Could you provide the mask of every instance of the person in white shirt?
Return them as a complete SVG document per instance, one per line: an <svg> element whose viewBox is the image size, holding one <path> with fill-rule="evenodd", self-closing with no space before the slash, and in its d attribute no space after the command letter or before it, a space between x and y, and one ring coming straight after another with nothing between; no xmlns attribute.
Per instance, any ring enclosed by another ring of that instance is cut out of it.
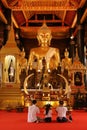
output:
<svg viewBox="0 0 87 130"><path fill-rule="evenodd" d="M56 109L57 115L57 120L56 118L57 122L69 122L67 121L71 122L70 121L67 117L68 108L62 105L65 103L61 100L59 101L59 105Z"/></svg>
<svg viewBox="0 0 87 130"><path fill-rule="evenodd" d="M52 120L52 112L51 105L49 104L47 104L45 109L44 112L45 117L44 120L46 122L51 122Z"/></svg>
<svg viewBox="0 0 87 130"><path fill-rule="evenodd" d="M33 100L32 103L32 105L28 107L28 117L27 122L37 122L35 123L39 122L39 120L37 116L38 113L39 115L40 111L39 107L36 106L37 101L35 100Z"/></svg>

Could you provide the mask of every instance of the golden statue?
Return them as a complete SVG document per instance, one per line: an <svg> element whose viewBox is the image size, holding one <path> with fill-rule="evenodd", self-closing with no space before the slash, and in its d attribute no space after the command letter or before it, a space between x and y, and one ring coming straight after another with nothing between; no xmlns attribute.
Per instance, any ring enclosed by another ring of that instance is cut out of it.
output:
<svg viewBox="0 0 87 130"><path fill-rule="evenodd" d="M21 72L24 68L26 71L27 67L27 59L25 57L25 53L24 48L23 48L20 54L20 61L19 59L20 70L19 68L20 72L18 73L22 73Z"/></svg>
<svg viewBox="0 0 87 130"><path fill-rule="evenodd" d="M69 53L66 47L64 54L65 58L63 59L62 60L62 71L64 76L68 79L69 79L69 69L72 64L72 60L73 59L69 58Z"/></svg>
<svg viewBox="0 0 87 130"><path fill-rule="evenodd" d="M24 48L23 48L20 54L19 67L19 75L20 83L20 87L23 88L24 81L26 77L27 73L27 59L25 57L25 53Z"/></svg>
<svg viewBox="0 0 87 130"><path fill-rule="evenodd" d="M15 78L15 70L13 62L13 60L11 58L10 64L8 70L8 72L9 82L14 82Z"/></svg>
<svg viewBox="0 0 87 130"><path fill-rule="evenodd" d="M59 50L57 48L49 47L51 43L52 36L51 34L51 30L47 27L48 26L44 23L38 31L37 36L38 41L39 43L39 47L31 49L29 58L28 62L28 66L29 66L31 71L33 69L38 70L42 70L43 66L43 62L42 64L43 58L45 58L46 63L46 67L47 71L48 69L52 70L53 69L57 69L58 65L60 61L60 59Z"/></svg>
<svg viewBox="0 0 87 130"><path fill-rule="evenodd" d="M65 58L63 59L62 60L62 66L63 68L68 70L69 68L72 64L72 60L73 59L69 58L69 53L66 47L64 54Z"/></svg>

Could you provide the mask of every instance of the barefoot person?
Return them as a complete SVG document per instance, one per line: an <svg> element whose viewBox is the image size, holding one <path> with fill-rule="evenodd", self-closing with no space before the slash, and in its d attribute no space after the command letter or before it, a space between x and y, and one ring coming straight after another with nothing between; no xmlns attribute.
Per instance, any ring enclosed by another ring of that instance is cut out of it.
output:
<svg viewBox="0 0 87 130"><path fill-rule="evenodd" d="M47 104L44 111L45 118L44 119L45 122L51 122L52 120L52 112L51 105L49 104Z"/></svg>
<svg viewBox="0 0 87 130"><path fill-rule="evenodd" d="M39 115L40 111L39 107L36 106L37 101L35 100L33 100L32 103L32 105L28 107L28 117L27 122L33 122L31 123L35 122L38 123L39 121L39 119L37 115L38 113Z"/></svg>
<svg viewBox="0 0 87 130"><path fill-rule="evenodd" d="M72 117L69 116L69 120L67 117L67 112L69 115L68 110L68 108L64 106L63 107L64 101L60 100L59 102L59 106L56 108L57 116L57 120L56 118L57 122L69 122L67 121L72 122Z"/></svg>

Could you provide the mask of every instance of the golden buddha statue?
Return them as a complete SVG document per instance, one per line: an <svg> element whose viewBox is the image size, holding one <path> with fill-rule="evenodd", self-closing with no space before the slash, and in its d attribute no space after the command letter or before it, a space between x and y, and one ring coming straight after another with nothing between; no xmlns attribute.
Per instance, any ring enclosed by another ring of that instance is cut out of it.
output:
<svg viewBox="0 0 87 130"><path fill-rule="evenodd" d="M20 65L19 70L19 75L20 83L20 87L23 88L23 84L26 76L27 74L27 59L25 57L25 53L24 48L23 48L20 54L19 67Z"/></svg>
<svg viewBox="0 0 87 130"><path fill-rule="evenodd" d="M31 49L29 58L28 62L28 66L29 66L31 71L33 69L38 70L42 70L43 66L43 62L42 64L43 58L44 58L46 62L46 67L47 71L48 69L52 70L53 69L57 69L58 65L60 61L60 57L59 50L57 48L49 47L51 43L52 36L51 34L51 30L47 27L48 26L44 23L38 31L37 36L37 37L39 43L39 47Z"/></svg>
<svg viewBox="0 0 87 130"><path fill-rule="evenodd" d="M19 64L20 68L19 67L19 72L20 74L22 70L27 70L27 59L25 57L25 53L24 48L23 48L20 54Z"/></svg>
<svg viewBox="0 0 87 130"><path fill-rule="evenodd" d="M69 58L69 53L66 47L64 54L65 58L63 59L62 60L62 68L63 74L68 80L69 76L69 68L72 64L72 60L73 59Z"/></svg>
<svg viewBox="0 0 87 130"><path fill-rule="evenodd" d="M10 64L8 70L8 72L9 82L14 82L15 78L15 70L13 62L13 60L11 58Z"/></svg>
<svg viewBox="0 0 87 130"><path fill-rule="evenodd" d="M64 54L65 58L63 59L62 60L62 66L63 68L68 70L72 63L72 59L70 58L69 57L69 53L66 47Z"/></svg>

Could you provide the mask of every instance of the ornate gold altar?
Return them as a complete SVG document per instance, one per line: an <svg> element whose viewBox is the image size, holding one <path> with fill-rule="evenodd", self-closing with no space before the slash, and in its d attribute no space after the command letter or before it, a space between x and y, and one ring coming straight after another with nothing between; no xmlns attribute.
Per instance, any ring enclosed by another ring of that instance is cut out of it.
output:
<svg viewBox="0 0 87 130"><path fill-rule="evenodd" d="M40 47L35 48L31 49L29 58L28 63L29 71L28 69L29 75L25 78L24 85L24 90L26 94L25 95L25 106L28 105L29 101L34 100L32 99L37 99L38 101L39 106L42 107L48 102L55 107L57 104L58 106L58 100L62 99L66 101L67 101L68 86L68 82L66 78L61 74L58 73L59 66L58 66L60 62L60 54L58 48L49 47L51 43L52 36L51 34L51 30L47 27L46 23L43 23L43 24L40 29L39 29L37 33L37 37L39 44ZM66 91L67 89L67 93Z"/></svg>
<svg viewBox="0 0 87 130"><path fill-rule="evenodd" d="M8 39L5 45L1 48L0 53L0 81L0 109L6 109L6 107L11 106L13 108L15 108L19 103L23 105L24 105L24 98L23 94L20 89L20 73L23 67L23 65L21 65L21 62L23 62L24 56L21 55L25 52L21 52L19 48L18 48L16 44L17 44L15 40L14 30L13 29L13 25L11 25L11 27L9 31L8 38Z"/></svg>
<svg viewBox="0 0 87 130"><path fill-rule="evenodd" d="M76 47L76 56L75 56L73 64L71 65L69 69L71 80L71 84L72 90L73 92L78 91L78 87L80 91L81 89L81 92L85 92L85 85L84 80L85 82L84 78L86 73L86 66L83 65L80 61L78 55L78 51Z"/></svg>
<svg viewBox="0 0 87 130"><path fill-rule="evenodd" d="M49 47L51 43L52 36L51 34L51 30L47 27L48 26L44 23L38 31L37 34L37 38L39 43L39 47L31 49L28 61L28 65L26 59L24 49L21 52L17 46L14 38L15 38L13 30L13 26L12 25L9 34L8 39L5 45L1 48L0 53L0 86L1 84L0 93L0 108L4 109L5 108L10 105L13 109L14 108L19 104L25 106L29 105L30 101L34 99L38 100L38 106L43 107L46 103L50 103L52 106L56 107L58 104L58 100L63 99L64 100L66 105L69 98L70 99L69 95L72 93L77 92L78 88L82 89L81 91L85 92L84 81L84 75L86 71L86 70L85 66L79 61L77 50L76 52L76 56L72 65L71 58L68 57L69 55L68 51L66 51L65 59L62 60L62 64L60 66L60 53L58 48ZM70 79L71 81L71 90L68 83L68 82Z"/></svg>

